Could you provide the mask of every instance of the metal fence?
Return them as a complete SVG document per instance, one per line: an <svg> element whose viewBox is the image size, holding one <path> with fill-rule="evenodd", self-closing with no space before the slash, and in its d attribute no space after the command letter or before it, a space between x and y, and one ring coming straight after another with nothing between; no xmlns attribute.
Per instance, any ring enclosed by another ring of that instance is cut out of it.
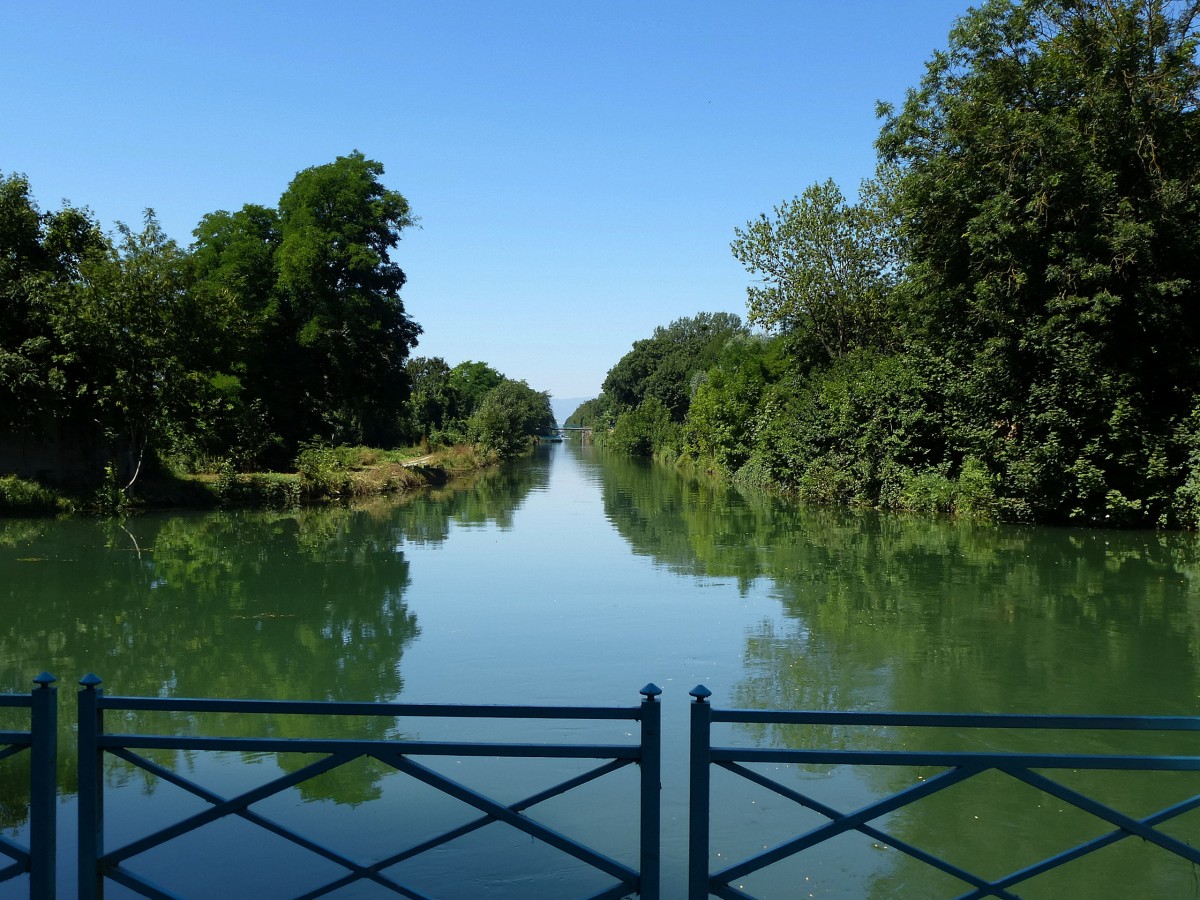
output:
<svg viewBox="0 0 1200 900"><path fill-rule="evenodd" d="M341 874L300 896L319 897L364 880L398 895L419 900L425 896L386 870L491 824L502 822L600 872L608 883L588 900L614 900L634 894L655 900L660 897L660 782L662 753L660 689L651 684L642 689L642 703L629 707L489 706L106 697L99 678L88 675L78 694L78 847L79 897L98 900L109 881L151 898L176 896L138 875L125 863L209 824L233 816L338 866ZM691 691L688 898L754 898L733 883L842 835L857 832L963 883L961 898L1015 898L1025 882L1132 836L1199 867L1200 852L1160 827L1200 807L1200 793L1146 815L1131 816L1063 782L1061 771L1200 772L1200 755L1157 753L1059 753L770 748L714 746L713 723L749 726L832 726L843 730L919 728L961 736L997 730L1034 730L1037 737L1073 730L1156 733L1200 731L1200 717L923 714L715 709L708 701L712 693L701 685ZM998 877L986 878L887 831L888 815L987 772L1003 774L1107 823L1105 830L1066 849ZM375 760L475 809L480 815L440 835L400 848L371 864L362 864L252 809L254 805L355 760ZM367 716L396 720L462 719L475 730L499 719L637 722L636 739L616 744L280 738L180 735L171 725L171 715L249 715L256 724L297 716ZM0 708L28 710L29 730L0 731L0 775L29 782L28 845L0 836L0 883L27 879L32 900L55 898L57 721L55 678L43 672L28 695L0 694ZM716 871L710 871L711 785L715 766L821 816L823 823ZM529 809L630 765L638 766L638 865L624 864L536 820ZM179 788L201 801L202 812L183 815L152 833L110 848L105 845L105 756ZM482 757L598 761L599 765L515 802L498 801L417 760L440 757ZM841 811L758 770L764 765L918 767L938 771L856 809ZM255 787L225 796L151 757L158 751L177 751L175 759L197 751L311 755L311 761ZM164 714L169 727L126 734L106 730L106 713L129 723L142 714Z"/></svg>
<svg viewBox="0 0 1200 900"><path fill-rule="evenodd" d="M28 875L29 895L34 900L51 900L55 897L56 835L56 779L57 735L55 678L47 673L43 673L33 680L37 686L28 695L0 694L0 708L18 708L29 710L29 729L19 731L0 731L0 773L19 766L20 754L28 752L29 830L27 847L0 835L0 855L11 862L0 861L0 882L12 881Z"/></svg>
<svg viewBox="0 0 1200 900"><path fill-rule="evenodd" d="M1136 819L1043 773L1058 771L1101 770L1159 772L1199 772L1200 755L985 752L922 752L827 749L779 749L712 746L712 723L891 728L912 727L955 730L1036 729L1043 735L1064 730L1161 732L1200 731L1200 717L935 714L737 710L716 709L708 702L711 692L701 684L691 691L689 885L689 900L704 900L712 895L729 900L754 900L752 896L731 883L846 833L858 832L961 881L966 888L959 900L989 897L1016 899L1012 891L1024 882L1129 837L1138 837L1195 865L1200 863L1200 851L1165 833L1157 827L1200 807L1200 794ZM1109 831L997 878L987 879L888 833L873 823L889 814L987 772L1000 772L1112 825ZM824 817L827 822L717 871L710 873L711 773L715 765ZM912 786L845 813L746 766L777 763L836 766L932 767L943 771L917 780Z"/></svg>
<svg viewBox="0 0 1200 900"><path fill-rule="evenodd" d="M609 876L614 882L588 900L613 900L635 893L650 900L659 898L660 790L660 688L647 684L640 705L626 708L592 707L498 706L138 698L106 696L97 677L91 674L80 681L79 704L79 895L82 900L99 900L108 879L148 897L165 898L176 895L138 875L125 865L126 861L225 817L236 816L341 867L345 874L300 896L317 898L359 881L370 881L398 895L423 900L425 894L390 877L384 870L437 848L495 821L505 823ZM439 836L399 850L366 866L251 809L253 805L357 759L374 759L478 810L483 815ZM493 741L337 740L257 737L253 738L109 733L105 727L105 713L210 713L261 716L366 716L398 719L472 719L484 724L493 719L624 720L640 722L639 741L627 744L529 744ZM536 821L525 810L631 764L640 766L640 861L636 870ZM104 754L110 754L207 802L205 810L118 847L105 847ZM495 800L417 761L417 757L451 756L605 760L600 766L512 804ZM139 753L154 750L312 754L313 762L236 796L224 796Z"/></svg>

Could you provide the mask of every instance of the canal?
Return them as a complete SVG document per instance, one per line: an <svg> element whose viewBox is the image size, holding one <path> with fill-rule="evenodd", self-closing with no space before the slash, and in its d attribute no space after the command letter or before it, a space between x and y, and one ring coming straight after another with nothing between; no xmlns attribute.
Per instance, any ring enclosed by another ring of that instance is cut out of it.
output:
<svg viewBox="0 0 1200 900"><path fill-rule="evenodd" d="M60 677L61 695L60 889L73 894L73 685L83 673L96 672L111 695L634 706L648 681L663 687L664 897L682 898L686 876L687 691L702 682L718 706L855 710L1193 715L1200 711L1200 545L1194 535L992 526L797 506L569 442L540 448L533 458L440 491L337 508L145 515L121 521L0 520L0 691L24 692L42 669ZM993 876L1109 829L1092 818L998 775L892 815L888 828ZM395 773L365 764L339 770L272 801L270 813L369 860L459 815L450 801L428 796ZM595 877L521 836L483 832L407 865L401 874L433 897L561 900L586 894ZM302 892L320 867L260 837L248 826L202 829L183 846L130 864L188 897L287 896ZM955 883L880 843L847 835L746 882L764 897L955 897ZM1154 846L1128 840L1030 885L1021 897L1200 896L1200 874ZM782 800L714 777L714 855L738 856L814 822ZM620 801L632 778L546 809L546 821L586 832L603 851L628 857L637 844ZM170 787L115 765L109 774L113 834L136 834L157 826L185 803ZM851 809L923 775L862 769L776 771L841 810ZM1144 815L1199 791L1190 776L1109 775L1096 789L1130 815ZM231 788L294 765L286 760L197 754L182 766ZM856 738L837 730L742 727L719 739L754 746L849 746ZM27 827L20 785L0 761L0 833L19 838ZM520 794L539 776L461 759L451 763ZM323 736L396 737L394 722L315 724ZM872 747L920 749L929 735L876 732ZM1113 737L1089 733L1074 737L1073 750L1119 752ZM1200 838L1200 816L1192 812L1163 829L1193 843ZM363 884L330 897L385 896ZM1172 739L1181 753L1200 753L1185 737ZM1025 748L1030 736L989 738ZM516 728L500 723L486 737Z"/></svg>

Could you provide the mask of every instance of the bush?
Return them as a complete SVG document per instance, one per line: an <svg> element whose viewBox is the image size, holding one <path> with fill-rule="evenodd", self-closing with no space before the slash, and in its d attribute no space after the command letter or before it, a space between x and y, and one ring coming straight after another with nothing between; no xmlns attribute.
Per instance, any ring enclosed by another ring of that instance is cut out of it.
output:
<svg viewBox="0 0 1200 900"><path fill-rule="evenodd" d="M0 515L14 516L27 515L42 515L73 511L73 506L69 500L57 492L34 482L25 480L14 475L0 476Z"/></svg>
<svg viewBox="0 0 1200 900"><path fill-rule="evenodd" d="M605 439L605 445L620 452L641 456L678 456L682 444L682 427L673 421L669 410L657 398L649 398L631 410L621 413Z"/></svg>
<svg viewBox="0 0 1200 900"><path fill-rule="evenodd" d="M228 471L218 479L216 490L222 506L249 506L263 508L289 509L299 505L301 498L301 479L294 475L273 473L241 475Z"/></svg>

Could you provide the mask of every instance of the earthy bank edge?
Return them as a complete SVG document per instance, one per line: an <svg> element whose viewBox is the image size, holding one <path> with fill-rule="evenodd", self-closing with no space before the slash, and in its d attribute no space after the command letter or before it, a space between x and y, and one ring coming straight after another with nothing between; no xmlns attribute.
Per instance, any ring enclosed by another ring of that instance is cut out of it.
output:
<svg viewBox="0 0 1200 900"><path fill-rule="evenodd" d="M499 461L495 453L465 445L424 453L417 449L388 451L361 447L313 448L302 453L295 473L239 473L228 470L197 474L154 473L143 480L135 497L126 497L116 485L106 485L88 495L75 494L11 475L0 476L0 516L85 515L107 515L151 508L209 509L223 507L277 508L404 492L443 485L453 479L464 478Z"/></svg>

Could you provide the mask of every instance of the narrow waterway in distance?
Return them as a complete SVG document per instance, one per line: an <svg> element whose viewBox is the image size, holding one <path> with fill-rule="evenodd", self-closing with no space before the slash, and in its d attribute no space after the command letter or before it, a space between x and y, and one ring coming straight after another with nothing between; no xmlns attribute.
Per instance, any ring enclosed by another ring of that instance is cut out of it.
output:
<svg viewBox="0 0 1200 900"><path fill-rule="evenodd" d="M664 898L683 898L686 878L688 690L704 683L718 706L788 709L1192 715L1200 713L1200 546L1195 535L996 526L797 506L569 442L539 448L534 457L442 491L337 508L144 515L121 521L0 520L0 692L25 692L43 669L60 678L60 891L74 894L74 683L94 671L111 695L475 703L635 705L648 681L663 687ZM875 823L992 878L1111 828L994 772ZM262 810L367 862L473 815L388 770L364 763L337 771L267 803ZM566 856L492 826L393 872L428 895L451 900L568 900L608 883ZM129 861L128 866L186 897L290 897L321 881L329 866L236 823L205 827L180 843ZM862 835L847 835L746 880L746 889L763 897L935 897L962 894L962 884ZM1021 897L1200 897L1200 874L1150 843L1126 840L1025 887ZM714 773L713 863L718 866L826 820ZM536 817L636 866L636 776L628 771L538 809ZM177 790L114 763L109 773L112 841L144 833L189 807ZM775 767L772 774L845 812L911 783L923 773L871 769ZM1111 775L1096 789L1130 815L1144 815L1200 792L1193 776ZM181 762L188 773L235 791L300 763L199 753ZM719 740L754 746L849 747L862 738L830 729L738 728L719 731ZM542 777L525 761L509 772L485 761L451 760L448 765L510 803ZM23 840L28 825L19 775L0 760L0 833ZM871 748L932 749L929 734L871 732ZM1088 732L1059 748L1111 753L1125 746ZM1162 829L1194 844L1200 837L1200 814L1190 812ZM330 897L394 897L362 883ZM366 726L364 737L395 737L391 720ZM559 723L522 739L555 740L567 733ZM997 746L1028 747L1029 736L992 736ZM479 738L517 735L517 726L500 722ZM1177 737L1178 752L1196 754L1200 738ZM133 896L113 885L108 898Z"/></svg>

